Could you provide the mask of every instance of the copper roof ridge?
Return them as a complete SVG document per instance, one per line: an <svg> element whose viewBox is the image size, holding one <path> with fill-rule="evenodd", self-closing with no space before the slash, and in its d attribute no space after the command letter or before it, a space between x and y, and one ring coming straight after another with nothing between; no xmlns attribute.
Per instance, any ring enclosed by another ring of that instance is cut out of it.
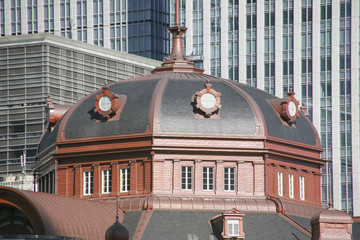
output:
<svg viewBox="0 0 360 240"><path fill-rule="evenodd" d="M184 72L203 73L205 69L199 68L194 66L194 64L190 59L190 58L185 55L183 48L183 39L182 35L186 33L187 28L180 25L180 19L179 0L176 0L175 5L175 25L168 28L168 32L172 34L173 38L173 44L172 51L170 55L166 57L161 66L154 69L153 72L157 73L166 72Z"/></svg>
<svg viewBox="0 0 360 240"><path fill-rule="evenodd" d="M143 196L139 198L125 199L119 199L121 207L125 212L130 211L136 211L150 209L150 210L171 211L211 211L230 210L234 208L244 212L265 212L276 213L276 206L274 202L268 199L262 198L232 197L222 196L217 197L211 196L191 196L169 195L151 195L147 196Z"/></svg>
<svg viewBox="0 0 360 240"><path fill-rule="evenodd" d="M115 204L98 201L91 201L74 197L25 190L21 190L7 187L0 187L0 193L1 197L0 202L6 204L13 203L13 206L24 212L24 215L29 216L29 219L36 233L43 235L70 236L83 239L102 239L106 230L113 222L113 214L116 209ZM118 209L121 223L125 216L124 211ZM101 222L97 220L101 218Z"/></svg>

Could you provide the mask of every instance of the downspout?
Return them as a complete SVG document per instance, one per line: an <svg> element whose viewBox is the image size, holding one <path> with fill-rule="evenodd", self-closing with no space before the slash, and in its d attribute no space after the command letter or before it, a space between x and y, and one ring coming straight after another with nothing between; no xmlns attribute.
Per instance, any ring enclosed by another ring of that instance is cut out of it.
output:
<svg viewBox="0 0 360 240"><path fill-rule="evenodd" d="M55 159L55 165L54 170L55 172L54 176L55 174L55 184L54 189L55 187L54 191L55 190L54 192L57 196L58 192L58 173L57 169L58 165L58 161Z"/></svg>

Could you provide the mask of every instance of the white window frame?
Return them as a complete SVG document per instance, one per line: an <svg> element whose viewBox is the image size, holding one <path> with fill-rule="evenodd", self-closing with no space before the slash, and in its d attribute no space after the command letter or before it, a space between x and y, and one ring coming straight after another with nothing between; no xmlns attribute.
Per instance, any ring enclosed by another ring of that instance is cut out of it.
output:
<svg viewBox="0 0 360 240"><path fill-rule="evenodd" d="M294 198L294 176L293 174L289 174L289 196L290 198Z"/></svg>
<svg viewBox="0 0 360 240"><path fill-rule="evenodd" d="M110 169L104 169L106 170L102 170L102 192L103 194L107 194L111 193L112 187L112 170Z"/></svg>
<svg viewBox="0 0 360 240"><path fill-rule="evenodd" d="M236 219L228 219L227 222L227 236L240 236L240 220Z"/></svg>
<svg viewBox="0 0 360 240"><path fill-rule="evenodd" d="M214 189L214 167L203 167L203 190L206 191L213 191Z"/></svg>
<svg viewBox="0 0 360 240"><path fill-rule="evenodd" d="M305 200L305 176L300 176L299 179L300 194L300 198L301 200Z"/></svg>
<svg viewBox="0 0 360 240"><path fill-rule="evenodd" d="M83 195L92 195L93 193L93 171L84 171L83 174Z"/></svg>
<svg viewBox="0 0 360 240"><path fill-rule="evenodd" d="M233 167L225 167L224 170L224 190L227 191L235 191L235 168Z"/></svg>
<svg viewBox="0 0 360 240"><path fill-rule="evenodd" d="M193 179L192 166L182 166L181 169L181 189L184 190L192 190L193 183Z"/></svg>
<svg viewBox="0 0 360 240"><path fill-rule="evenodd" d="M278 172L277 176L278 178L278 194L279 196L283 196L283 174L282 172Z"/></svg>
<svg viewBox="0 0 360 240"><path fill-rule="evenodd" d="M130 168L128 167L129 168L124 168L120 169L120 192L129 192L130 190Z"/></svg>

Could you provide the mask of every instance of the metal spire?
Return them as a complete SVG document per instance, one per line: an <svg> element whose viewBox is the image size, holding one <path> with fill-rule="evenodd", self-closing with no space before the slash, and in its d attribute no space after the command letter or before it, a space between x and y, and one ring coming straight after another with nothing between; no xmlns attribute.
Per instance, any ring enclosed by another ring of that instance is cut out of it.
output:
<svg viewBox="0 0 360 240"><path fill-rule="evenodd" d="M205 69L194 67L194 63L184 54L183 45L183 34L185 34L188 28L180 26L180 11L179 0L175 0L175 25L168 28L169 33L171 33L173 37L173 44L172 51L170 55L166 57L161 66L154 69L154 72L189 72L202 73Z"/></svg>

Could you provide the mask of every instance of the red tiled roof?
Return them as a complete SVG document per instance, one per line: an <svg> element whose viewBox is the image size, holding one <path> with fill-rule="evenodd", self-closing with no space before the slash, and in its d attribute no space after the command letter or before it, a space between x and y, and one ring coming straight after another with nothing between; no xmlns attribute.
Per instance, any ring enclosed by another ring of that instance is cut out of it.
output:
<svg viewBox="0 0 360 240"><path fill-rule="evenodd" d="M107 203L99 201L86 200L44 193L20 190L4 187L0 187L0 203L9 204L9 203L18 208L30 219L37 219L33 216L29 216L29 214L36 215L36 213L43 223L36 223L32 222L32 225L42 225L46 232L35 232L35 234L40 234L75 237L86 239L104 239L106 230L115 222L116 210L115 204ZM125 214L119 210L119 219L122 223ZM29 209L29 202L33 209ZM24 208L25 204L28 208Z"/></svg>

